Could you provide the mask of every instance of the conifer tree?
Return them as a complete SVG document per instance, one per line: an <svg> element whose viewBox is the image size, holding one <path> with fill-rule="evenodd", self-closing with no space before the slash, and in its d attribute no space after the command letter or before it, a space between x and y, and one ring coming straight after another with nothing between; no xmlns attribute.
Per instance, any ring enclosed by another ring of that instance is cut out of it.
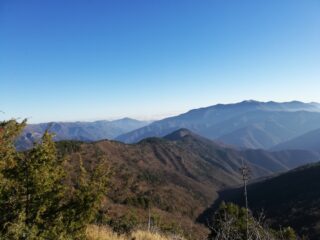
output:
<svg viewBox="0 0 320 240"><path fill-rule="evenodd" d="M92 222L98 215L99 205L103 197L105 196L108 182L109 174L108 169L105 165L103 159L99 159L99 164L89 173L87 169L84 167L82 159L80 154L79 159L79 172L75 182L77 184L74 186L73 193L70 200L66 206L66 214L69 216L66 219L65 226L70 235L75 239L85 239L85 234L86 228L88 223Z"/></svg>
<svg viewBox="0 0 320 240"><path fill-rule="evenodd" d="M94 219L100 203L105 193L108 175L106 171L106 167L100 164L89 173L83 166L81 161L78 183L73 186L67 185L65 181L66 173L64 169L64 160L58 156L51 134L46 131L40 142L35 144L32 150L21 152L16 151L14 144L15 140L20 134L26 123L24 120L21 124L12 120L0 123L0 239L46 239L51 240L78 239L85 239L85 230L88 224Z"/></svg>
<svg viewBox="0 0 320 240"><path fill-rule="evenodd" d="M25 225L24 226L25 215L22 210L23 206L21 199L22 197L22 185L17 179L19 178L19 174L17 174L17 170L22 162L23 160L23 155L15 150L14 141L16 137L20 134L25 125L25 120L20 124L13 120L0 123L0 234L0 238L5 239L10 233L12 234L11 238L16 239L23 234Z"/></svg>

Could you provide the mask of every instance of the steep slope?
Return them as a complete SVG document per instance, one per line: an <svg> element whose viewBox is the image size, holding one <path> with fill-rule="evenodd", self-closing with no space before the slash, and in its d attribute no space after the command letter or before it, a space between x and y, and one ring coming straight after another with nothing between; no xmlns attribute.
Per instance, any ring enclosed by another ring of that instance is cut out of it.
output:
<svg viewBox="0 0 320 240"><path fill-rule="evenodd" d="M207 138L214 140L219 140L226 143L241 147L250 148L268 148L314 129L320 128L320 113L317 105L298 102L279 103L271 102L244 101L244 102L233 104L220 104L205 108L192 110L188 112L175 117L167 118L153 123L147 126L117 137L116 139L123 142L130 143L137 142L146 137L162 137L180 128L187 128Z"/></svg>
<svg viewBox="0 0 320 240"><path fill-rule="evenodd" d="M31 124L26 127L21 137L17 143L18 148L23 149L30 147L34 141L38 140L43 134L47 129L55 134L54 140L58 141L63 140L95 141L103 139L112 139L119 135L142 127L150 123L145 121L140 121L128 118L118 119L120 120L109 121L81 122L58 122L35 124Z"/></svg>
<svg viewBox="0 0 320 240"><path fill-rule="evenodd" d="M195 134L186 129L182 129L164 137L164 139L168 139L185 148L220 167L224 169L228 169L232 174L237 175L243 161L251 166L252 175L254 178L268 175L273 173L286 171L288 170L304 164L320 160L320 153L309 151L300 150L282 151L270 152L263 150L257 150L251 149L239 150L223 144L215 142Z"/></svg>
<svg viewBox="0 0 320 240"><path fill-rule="evenodd" d="M263 211L274 226L292 226L301 236L303 235L307 236L312 240L320 239L320 164L315 164L302 167L269 179L254 183L248 186L249 205L252 210L256 213ZM241 205L243 204L242 193L242 189L231 189L220 192L220 196L213 207L216 208L221 201L235 202ZM210 211L208 210L200 219L204 221L204 216L208 216Z"/></svg>
<svg viewBox="0 0 320 240"><path fill-rule="evenodd" d="M234 131L218 138L219 141L225 142L230 144L236 146L243 148L262 149L269 147L267 146L272 146L276 143L281 142L280 138L278 136L274 136L273 134L258 126L249 126Z"/></svg>
<svg viewBox="0 0 320 240"><path fill-rule="evenodd" d="M316 151L320 152L320 129L317 129L297 137L286 142L281 143L273 147L272 150L279 150L296 149L300 149L312 151Z"/></svg>
<svg viewBox="0 0 320 240"><path fill-rule="evenodd" d="M230 119L212 130L221 129L231 129L227 126L237 126L239 129L227 134L219 137L218 139L224 142L242 147L251 148L269 148L280 143L288 140L315 129L319 128L319 113L315 112L300 111L296 112L268 112L254 111L238 117L234 119Z"/></svg>
<svg viewBox="0 0 320 240"><path fill-rule="evenodd" d="M299 156L296 151L287 151L271 153L261 150L252 150L240 151L214 142L197 135L186 129L181 129L162 138L151 138L145 139L136 144L125 144L118 142L106 140L94 143L82 143L72 151L68 151L71 165L76 166L80 158L90 170L98 160L106 161L108 166L112 166L112 183L108 194L109 198L106 208L110 216L116 217L133 209L141 214L141 220L146 219L147 214L146 207L151 205L158 214L177 223L183 219L188 222L185 226L189 227L199 214L206 208L218 197L217 191L227 187L237 185L242 181L238 171L243 162L247 162L252 170L252 176L256 178L287 170L307 162L313 162L320 159L319 154L302 151L298 152L304 157ZM75 170L70 170L71 175Z"/></svg>

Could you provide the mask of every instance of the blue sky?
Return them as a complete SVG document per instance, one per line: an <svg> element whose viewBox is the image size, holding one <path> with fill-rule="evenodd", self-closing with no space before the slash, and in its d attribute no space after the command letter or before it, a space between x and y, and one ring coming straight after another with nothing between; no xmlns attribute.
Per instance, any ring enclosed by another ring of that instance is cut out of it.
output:
<svg viewBox="0 0 320 240"><path fill-rule="evenodd" d="M0 109L6 113L0 113L0 118L7 119L12 117L29 118L29 122L111 119L128 116L143 119L159 118L183 112L193 108L202 107L219 103L237 102L246 99L285 101L293 100L320 101L320 0L200 0L79 0L75 1L71 0L0 0Z"/></svg>

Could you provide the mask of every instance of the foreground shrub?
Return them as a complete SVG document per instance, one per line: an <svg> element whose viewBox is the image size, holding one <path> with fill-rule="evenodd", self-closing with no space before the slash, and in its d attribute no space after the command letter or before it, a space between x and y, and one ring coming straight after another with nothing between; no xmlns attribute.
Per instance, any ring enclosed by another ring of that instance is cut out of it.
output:
<svg viewBox="0 0 320 240"><path fill-rule="evenodd" d="M208 240L293 240L297 239L295 232L290 227L278 230L270 229L265 223L263 214L256 218L254 218L250 212L247 212L247 209L238 206L232 203L227 203L229 204L222 203L219 208L216 212L213 218L212 226L210 226L211 230Z"/></svg>
<svg viewBox="0 0 320 240"><path fill-rule="evenodd" d="M66 184L66 173L64 169L64 159L57 155L56 148L51 136L48 132L44 134L40 142L36 144L29 152L17 152L14 145L16 139L20 134L26 123L25 121L21 123L12 120L5 122L0 122L0 239L56 240L71 239L86 239L85 233L87 224L91 222L95 217L106 188L107 180L106 168L99 166L89 174L83 166L81 160L79 162L79 170L74 181L78 184Z"/></svg>

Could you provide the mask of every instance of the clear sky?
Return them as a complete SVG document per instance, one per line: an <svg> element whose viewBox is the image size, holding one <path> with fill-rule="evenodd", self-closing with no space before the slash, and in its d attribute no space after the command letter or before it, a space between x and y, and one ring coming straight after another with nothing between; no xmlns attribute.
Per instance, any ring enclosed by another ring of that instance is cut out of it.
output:
<svg viewBox="0 0 320 240"><path fill-rule="evenodd" d="M6 113L0 113L0 119L7 119L13 117L29 118L29 122L110 119L128 116L143 119L159 118L196 108L215 104L241 101L247 99L283 101L298 100L320 102L320 0L312 0L146 0L0 0L0 110Z"/></svg>

